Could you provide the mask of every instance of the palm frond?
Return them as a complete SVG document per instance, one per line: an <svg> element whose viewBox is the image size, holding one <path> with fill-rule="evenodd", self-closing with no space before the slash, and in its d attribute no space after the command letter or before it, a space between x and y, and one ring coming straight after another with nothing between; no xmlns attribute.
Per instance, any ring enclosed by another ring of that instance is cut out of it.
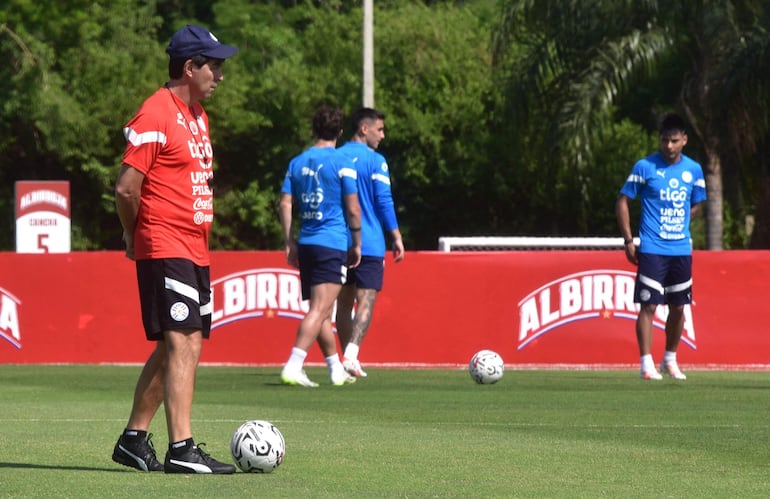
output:
<svg viewBox="0 0 770 499"><path fill-rule="evenodd" d="M565 145L565 151L572 159L573 166L580 168L591 159L590 145L595 131L602 129L602 125L612 118L612 107L621 93L627 90L634 77L643 73L650 74L654 71L656 63L672 44L672 38L665 29L657 28L644 32L636 30L624 37L610 41L597 48L594 55L570 85L568 97L564 99L559 118L559 133Z"/></svg>

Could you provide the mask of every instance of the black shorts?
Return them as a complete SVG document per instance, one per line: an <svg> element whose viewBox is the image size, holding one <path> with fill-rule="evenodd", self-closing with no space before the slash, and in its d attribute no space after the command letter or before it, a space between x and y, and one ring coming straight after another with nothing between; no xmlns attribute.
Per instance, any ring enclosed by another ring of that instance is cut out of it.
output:
<svg viewBox="0 0 770 499"><path fill-rule="evenodd" d="M363 256L360 263L357 267L348 270L348 277L346 285L355 285L357 289L372 289L379 292L382 289L384 277L384 258L368 256Z"/></svg>
<svg viewBox="0 0 770 499"><path fill-rule="evenodd" d="M311 287L316 285L328 283L345 284L347 277L347 252L317 245L305 245L299 244L298 251L302 296L305 300L310 299Z"/></svg>
<svg viewBox="0 0 770 499"><path fill-rule="evenodd" d="M147 339L151 341L162 340L164 331L200 330L204 339L210 335L212 311L210 276L210 267L201 267L186 259L171 258L169 259L137 260L136 265L143 324Z"/></svg>
<svg viewBox="0 0 770 499"><path fill-rule="evenodd" d="M634 303L652 304L686 305L692 303L692 259L690 255L676 256L668 256L642 253L638 253L638 268L634 294Z"/></svg>

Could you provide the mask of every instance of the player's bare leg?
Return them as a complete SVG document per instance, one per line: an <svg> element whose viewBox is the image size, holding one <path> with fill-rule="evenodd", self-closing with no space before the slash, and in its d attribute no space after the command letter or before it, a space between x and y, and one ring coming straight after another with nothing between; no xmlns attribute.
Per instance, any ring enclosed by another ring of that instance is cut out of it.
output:
<svg viewBox="0 0 770 499"><path fill-rule="evenodd" d="M679 368L676 357L676 353L679 345L684 326L684 305L669 305L669 311L666 323L666 349L660 369L663 373L668 375L677 380L685 380L686 376Z"/></svg>
<svg viewBox="0 0 770 499"><path fill-rule="evenodd" d="M203 337L200 330L164 331L168 362L166 373L165 394L164 400L170 445L164 463L164 473L204 473L231 474L235 472L235 466L215 460L192 440L191 416L196 374L202 348Z"/></svg>
<svg viewBox="0 0 770 499"><path fill-rule="evenodd" d="M163 401L165 366L165 342L158 341L154 350L146 362L136 384L132 408L126 428L147 431L155 414Z"/></svg>
<svg viewBox="0 0 770 499"><path fill-rule="evenodd" d="M336 386L340 386L355 382L355 378L349 375L345 370L337 352L337 340L332 327L331 319L330 317L323 321L320 333L317 340L319 346L324 356L330 375L331 383Z"/></svg>
<svg viewBox="0 0 770 499"><path fill-rule="evenodd" d="M152 441L152 435L148 431L152 420L163 400L165 372L165 360L166 354L164 341L159 341L144 366L136 384L131 413L125 430L118 439L113 451L112 460L118 463L144 471L164 471L164 466L158 461Z"/></svg>
<svg viewBox="0 0 770 499"><path fill-rule="evenodd" d="M653 321L657 305L653 304L642 304L639 313L636 324L636 332L640 355L640 364L641 362L640 374L643 379L659 380L662 378L655 367L651 352L652 348L653 328Z"/></svg>
<svg viewBox="0 0 770 499"><path fill-rule="evenodd" d="M352 342L360 347L361 344L368 331L372 319L374 307L377 296L377 291L373 289L358 289L356 292L356 306L355 315L353 319L349 343Z"/></svg>
<svg viewBox="0 0 770 499"><path fill-rule="evenodd" d="M669 305L669 312L666 323L666 350L672 352L676 352L683 332L684 324L684 305Z"/></svg>
<svg viewBox="0 0 770 499"><path fill-rule="evenodd" d="M337 354L337 341L333 329L330 318L328 318L322 322L320 334L318 335L317 342L324 356L327 357Z"/></svg>
<svg viewBox="0 0 770 499"><path fill-rule="evenodd" d="M342 351L344 351L351 338L353 323L353 310L355 305L356 293L356 285L345 285L342 288L337 299L337 308L336 321L337 333Z"/></svg>
<svg viewBox="0 0 770 499"><path fill-rule="evenodd" d="M377 295L377 291L373 289L356 289L356 306L355 315L350 326L350 336L347 342L343 344L344 353L343 365L346 371L352 375L358 377L366 377L367 373L362 368L358 358L360 346L366 334L371 323L375 303Z"/></svg>
<svg viewBox="0 0 770 499"><path fill-rule="evenodd" d="M312 287L311 292L310 307L307 313L300 323L295 344L295 347L303 350L308 351L321 333L323 322L331 317L331 313L335 302L342 286L338 284L330 283L324 283Z"/></svg>
<svg viewBox="0 0 770 499"><path fill-rule="evenodd" d="M640 356L651 354L652 344L653 322L655 311L658 305L650 304L643 304L640 308L636 324L636 333Z"/></svg>
<svg viewBox="0 0 770 499"><path fill-rule="evenodd" d="M168 364L166 369L165 390L164 401L170 442L178 442L192 437L191 417L196 371L202 348L202 335L200 331L191 331L170 331L165 333Z"/></svg>
<svg viewBox="0 0 770 499"><path fill-rule="evenodd" d="M286 384L310 387L317 387L318 385L307 377L302 368L307 353L313 344L318 340L324 326L324 322L330 320L334 304L342 286L334 283L323 283L311 287L310 308L300 323L291 356L283 368L281 374L281 381ZM330 322L327 331L322 332L325 336L332 335Z"/></svg>

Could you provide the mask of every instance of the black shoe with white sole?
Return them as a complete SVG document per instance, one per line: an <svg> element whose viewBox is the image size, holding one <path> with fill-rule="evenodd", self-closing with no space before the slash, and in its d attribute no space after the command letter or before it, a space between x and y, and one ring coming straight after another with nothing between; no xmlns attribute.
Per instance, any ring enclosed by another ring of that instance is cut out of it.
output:
<svg viewBox="0 0 770 499"><path fill-rule="evenodd" d="M151 443L152 434L149 434L146 439L139 438L135 439L126 438L123 434L119 439L114 448L112 457L113 461L123 465L135 468L141 471L164 471L164 467L157 459L153 444Z"/></svg>
<svg viewBox="0 0 770 499"><path fill-rule="evenodd" d="M220 474L233 474L236 470L235 466L217 461L200 448L206 444L202 443L194 446L187 452L180 456L172 456L171 452L167 452L164 464L164 469L165 473L197 473Z"/></svg>

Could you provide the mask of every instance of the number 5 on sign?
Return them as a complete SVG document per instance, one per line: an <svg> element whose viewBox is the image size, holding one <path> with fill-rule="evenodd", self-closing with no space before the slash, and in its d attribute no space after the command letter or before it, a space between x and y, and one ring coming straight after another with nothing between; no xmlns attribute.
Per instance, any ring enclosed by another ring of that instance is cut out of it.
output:
<svg viewBox="0 0 770 499"><path fill-rule="evenodd" d="M48 243L47 245L48 238L48 234L38 234L38 247L40 250L41 248L43 253L47 253L49 252Z"/></svg>

